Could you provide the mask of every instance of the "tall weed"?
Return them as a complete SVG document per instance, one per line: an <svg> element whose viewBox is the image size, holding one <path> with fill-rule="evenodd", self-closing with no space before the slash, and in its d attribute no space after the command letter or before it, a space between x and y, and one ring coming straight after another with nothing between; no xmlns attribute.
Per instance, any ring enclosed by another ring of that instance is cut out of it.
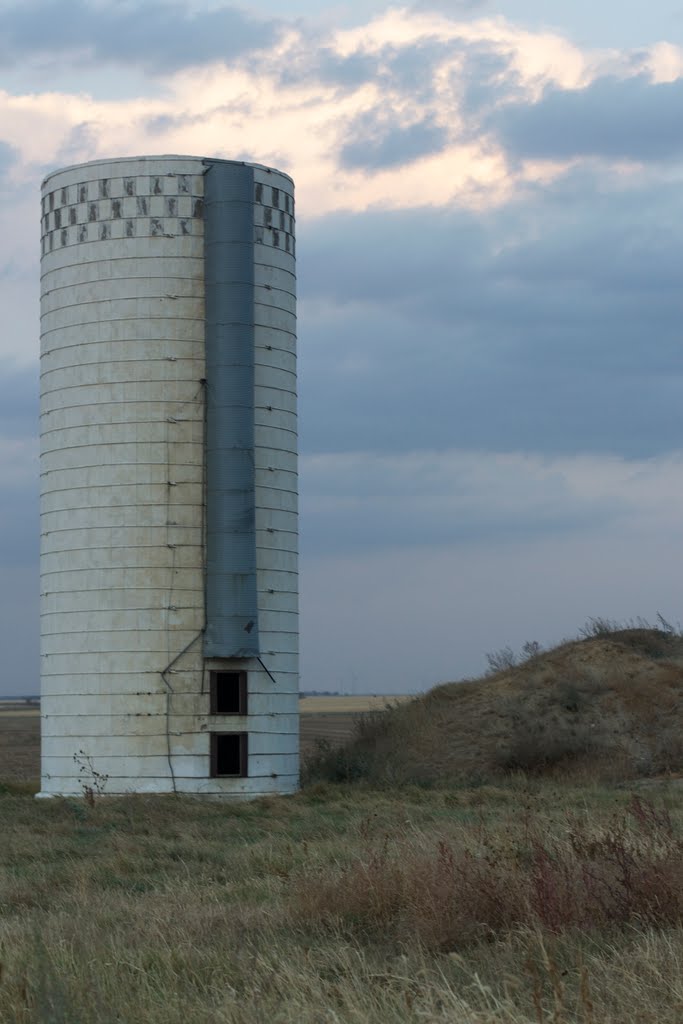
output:
<svg viewBox="0 0 683 1024"><path fill-rule="evenodd" d="M331 872L304 872L293 884L291 912L301 925L340 929L358 937L391 939L395 942L417 941L429 949L452 950L489 938L499 938L521 926L556 935L576 928L592 930L641 924L667 926L683 923L683 844L667 812L634 796L627 812L614 816L603 826L593 826L587 818L567 818L559 834L550 836L537 824L524 824L501 835L500 829L481 825L473 843L471 835L459 842L440 840L431 848L408 834L387 834L351 863Z"/></svg>

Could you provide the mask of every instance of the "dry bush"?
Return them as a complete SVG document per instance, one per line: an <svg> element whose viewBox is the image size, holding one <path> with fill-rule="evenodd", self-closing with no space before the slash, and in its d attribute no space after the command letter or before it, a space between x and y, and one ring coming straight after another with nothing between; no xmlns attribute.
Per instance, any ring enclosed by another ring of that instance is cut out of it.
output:
<svg viewBox="0 0 683 1024"><path fill-rule="evenodd" d="M361 857L336 872L304 873L293 886L292 915L301 924L338 929L364 939L390 938L395 942L417 941L432 950L456 950L485 939L499 939L517 927L529 927L556 934L572 929L595 930L632 925L672 926L683 922L683 841L675 832L670 814L634 796L626 814L615 816L604 826L596 829L585 819L568 819L562 834L554 837L529 824L501 836L500 831L481 825L474 844L439 841L431 849L407 836L368 848Z"/></svg>
<svg viewBox="0 0 683 1024"><path fill-rule="evenodd" d="M301 777L303 786L310 786L320 782L339 783L357 782L366 779L371 775L372 765L368 753L358 749L355 744L334 744L323 737L315 741L313 751L302 759Z"/></svg>
<svg viewBox="0 0 683 1024"><path fill-rule="evenodd" d="M543 773L556 768L566 770L577 760L588 757L596 753L595 737L585 719L572 721L552 720L537 717L520 701L516 701L507 712L512 725L510 738L496 753L495 766L504 773L523 772L531 774ZM575 714L579 709L580 698L578 689L563 697L566 709Z"/></svg>
<svg viewBox="0 0 683 1024"><path fill-rule="evenodd" d="M668 773L672 774L680 771L683 767L683 735L677 721L672 724L665 724L656 730L651 739L650 748L650 770L647 774L655 775Z"/></svg>
<svg viewBox="0 0 683 1024"><path fill-rule="evenodd" d="M293 887L292 913L294 921L306 925L321 925L369 941L388 941L397 944L416 942L430 950L451 950L522 923L524 916L520 911L518 879L508 865L500 863L496 871L468 850L457 850L449 843L440 840L431 851L406 839L367 849L357 861L335 873L308 875Z"/></svg>
<svg viewBox="0 0 683 1024"><path fill-rule="evenodd" d="M345 743L334 745L324 740L316 742L314 751L302 760L302 784L364 782L377 786L418 785L429 783L429 759L421 756L406 761L404 754L409 747L427 752L433 741L433 719L419 699L408 703L397 703L355 717L352 739Z"/></svg>
<svg viewBox="0 0 683 1024"><path fill-rule="evenodd" d="M512 669L517 665L518 661L516 654L511 647L507 646L497 651L487 653L486 658L489 670L489 674L495 674Z"/></svg>

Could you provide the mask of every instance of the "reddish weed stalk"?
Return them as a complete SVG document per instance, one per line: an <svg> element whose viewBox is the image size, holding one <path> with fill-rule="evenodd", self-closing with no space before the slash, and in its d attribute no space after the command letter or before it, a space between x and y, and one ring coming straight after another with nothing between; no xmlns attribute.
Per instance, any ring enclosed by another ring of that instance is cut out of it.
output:
<svg viewBox="0 0 683 1024"><path fill-rule="evenodd" d="M683 841L676 833L668 811L634 796L626 812L615 816L606 825L595 829L588 820L568 819L563 831L551 837L537 824L503 836L492 828L478 828L475 842L439 840L435 848L425 849L413 837L385 835L379 845L369 846L365 855L337 871L303 876L294 883L292 910L299 923L328 925L360 935L387 937L399 942L415 939L431 949L452 949L488 938L494 938L521 926L556 934L573 928L592 929L643 921L656 927L683 921Z"/></svg>

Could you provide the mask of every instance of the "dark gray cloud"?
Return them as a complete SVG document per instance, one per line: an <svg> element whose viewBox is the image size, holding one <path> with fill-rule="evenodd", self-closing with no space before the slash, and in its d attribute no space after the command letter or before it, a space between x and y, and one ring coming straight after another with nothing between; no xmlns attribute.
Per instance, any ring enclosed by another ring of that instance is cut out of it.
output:
<svg viewBox="0 0 683 1024"><path fill-rule="evenodd" d="M39 504L38 465L36 459L31 480L14 483L3 482L0 486L0 533L0 564L4 567L24 567L37 564L39 550Z"/></svg>
<svg viewBox="0 0 683 1024"><path fill-rule="evenodd" d="M418 544L425 547L493 542L518 542L528 539L581 533L618 522L624 512L624 505L617 495L601 496L574 493L558 464L550 469L537 460L511 459L507 464L496 455L451 452L440 455L425 451L415 453L405 452L390 458L375 455L327 456L301 460L302 548L307 555L377 550Z"/></svg>
<svg viewBox="0 0 683 1024"><path fill-rule="evenodd" d="M683 447L683 358L680 342L681 300L677 268L682 241L683 200L677 187L616 192L601 180L580 174L512 206L484 215L430 209L337 216L301 226L299 244L301 281L302 440L305 451L404 450L456 448L550 453L611 452L630 458L651 456Z"/></svg>
<svg viewBox="0 0 683 1024"><path fill-rule="evenodd" d="M353 90L376 77L377 69L377 60L375 56L359 52L343 56L308 35L302 43L289 50L283 59L279 56L276 62L271 61L267 70L272 74L276 74L281 85L285 87L293 86L314 82L329 85L338 86L343 90Z"/></svg>
<svg viewBox="0 0 683 1024"><path fill-rule="evenodd" d="M457 16L469 13L475 12L479 14L482 10L490 5L490 0L417 0L417 2L413 3L411 9L415 11L421 12L425 10L436 11Z"/></svg>
<svg viewBox="0 0 683 1024"><path fill-rule="evenodd" d="M1 569L0 604L0 640L3 656L0 672L0 696L38 694L40 689L39 644L39 575L37 560L31 566L19 567L3 564Z"/></svg>
<svg viewBox="0 0 683 1024"><path fill-rule="evenodd" d="M38 407L38 376L36 368L17 369L0 365L0 458L3 468L0 484L0 565L16 567L31 565L37 558L39 538L38 521L38 495L39 487L37 457Z"/></svg>
<svg viewBox="0 0 683 1024"><path fill-rule="evenodd" d="M97 150L97 126L90 122L82 122L72 127L63 140L50 164L50 171L55 167L66 166L79 162Z"/></svg>
<svg viewBox="0 0 683 1024"><path fill-rule="evenodd" d="M38 371L34 367L17 369L0 361L0 439L15 441L37 436L38 418Z"/></svg>
<svg viewBox="0 0 683 1024"><path fill-rule="evenodd" d="M451 40L447 42L430 38L419 40L407 46L388 45L373 53L367 53L361 49L342 56L326 45L323 38L307 33L288 50L283 59L280 54L265 65L265 70L276 77L281 85L286 87L312 83L337 86L341 92L353 91L368 82L375 82L383 89L407 94L414 100L429 102L434 96L434 73L444 58L458 49L466 50L471 44L463 40Z"/></svg>
<svg viewBox="0 0 683 1024"><path fill-rule="evenodd" d="M434 74L445 57L452 55L455 51L466 48L467 44L459 40L443 41L427 38L403 47L385 47L379 54L377 59L380 66L377 77L380 84L384 87L408 94L414 100L428 101L433 96Z"/></svg>
<svg viewBox="0 0 683 1024"><path fill-rule="evenodd" d="M539 102L506 104L499 107L485 120L485 126L496 134L511 155L517 158L535 157L561 159L585 156L652 161L669 160L683 154L683 136L680 130L681 110L683 106L683 80L666 83L654 83L643 74L626 78L602 77L580 90L563 90L556 87L547 88Z"/></svg>
<svg viewBox="0 0 683 1024"><path fill-rule="evenodd" d="M177 0L149 0L134 6L121 4L95 5L84 0L27 0L27 2L5 4L0 10L0 63L12 67L28 57L59 53L67 60L77 56L80 62L95 63L106 61L139 66L154 72L165 72L212 60L230 60L250 52L271 46L280 32L281 21L259 19L236 7L228 7L193 13Z"/></svg>
<svg viewBox="0 0 683 1024"><path fill-rule="evenodd" d="M39 478L38 455L38 367L19 369L0 361L0 531L0 643L3 653L3 665L0 674L0 694L37 693L39 689L38 628Z"/></svg>
<svg viewBox="0 0 683 1024"><path fill-rule="evenodd" d="M437 123L431 114L410 125L401 124L398 119L378 110L373 110L360 115L351 122L345 133L345 140L340 147L338 158L341 166L347 169L360 169L375 170L402 165L442 150L447 144L448 134L445 128Z"/></svg>
<svg viewBox="0 0 683 1024"><path fill-rule="evenodd" d="M460 106L465 115L472 115L493 107L502 100L510 101L524 96L524 90L518 70L513 65L512 57L495 49L489 44L468 42L463 48L463 62L461 68L452 73L454 88L460 89ZM478 121L471 125L472 135L480 133L480 127Z"/></svg>
<svg viewBox="0 0 683 1024"><path fill-rule="evenodd" d="M199 119L194 116L182 116L176 117L169 115L160 115L148 119L145 123L145 131L153 135L162 134L182 128L194 123Z"/></svg>
<svg viewBox="0 0 683 1024"><path fill-rule="evenodd" d="M7 142L0 140L0 177L4 176L16 161L18 157L17 150Z"/></svg>

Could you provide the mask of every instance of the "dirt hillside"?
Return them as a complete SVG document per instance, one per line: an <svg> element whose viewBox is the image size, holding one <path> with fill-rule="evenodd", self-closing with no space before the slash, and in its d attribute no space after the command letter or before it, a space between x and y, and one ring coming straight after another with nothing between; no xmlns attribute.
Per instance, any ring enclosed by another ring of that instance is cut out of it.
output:
<svg viewBox="0 0 683 1024"><path fill-rule="evenodd" d="M309 765L310 774L328 778L367 778L378 783L431 785L488 779L518 770L535 773L561 773L604 780L616 780L683 771L683 636L654 629L623 629L567 643L478 680L444 684L409 703L359 718L355 740L337 750L322 751Z"/></svg>

